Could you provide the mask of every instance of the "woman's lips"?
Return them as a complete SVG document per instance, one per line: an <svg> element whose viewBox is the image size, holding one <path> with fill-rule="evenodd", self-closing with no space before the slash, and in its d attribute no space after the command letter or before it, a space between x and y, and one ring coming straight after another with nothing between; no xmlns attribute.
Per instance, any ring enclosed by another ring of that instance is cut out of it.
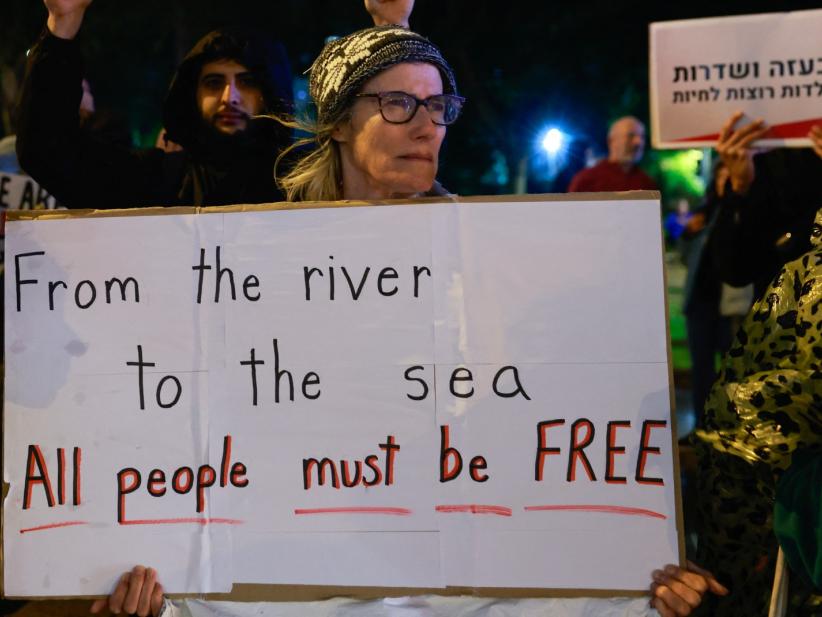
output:
<svg viewBox="0 0 822 617"><path fill-rule="evenodd" d="M432 162L434 157L431 154L423 153L414 153L410 154L402 155L398 158L409 160Z"/></svg>

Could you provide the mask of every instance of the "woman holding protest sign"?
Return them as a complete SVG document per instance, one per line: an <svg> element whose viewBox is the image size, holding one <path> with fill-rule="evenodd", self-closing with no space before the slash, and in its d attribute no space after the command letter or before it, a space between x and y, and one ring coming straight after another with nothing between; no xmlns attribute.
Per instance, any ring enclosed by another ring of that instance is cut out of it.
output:
<svg viewBox="0 0 822 617"><path fill-rule="evenodd" d="M314 136L315 149L299 161L289 174L279 179L281 187L291 200L383 199L417 197L447 194L436 181L439 151L447 128L458 118L464 99L458 96L454 74L438 48L421 36L403 28L388 26L367 29L328 43L311 68L310 91L317 108L317 122L307 127ZM651 605L664 617L690 614L708 590L723 595L728 592L711 574L689 563L688 569L670 565L653 573Z"/></svg>
<svg viewBox="0 0 822 617"><path fill-rule="evenodd" d="M464 100L458 95L453 71L434 44L419 35L394 25L367 29L328 43L312 68L309 88L317 105L317 123L311 127L317 147L297 162L290 172L278 181L293 200L383 199L445 194L435 181L439 152L446 130L457 118ZM619 616L650 613L645 599L503 599L427 596L419 598L359 602L348 599L335 599L312 604L312 615L368 614L379 615L397 614L420 615L494 614L498 612L513 615L560 613L565 614ZM670 565L653 573L651 605L664 617L689 615L707 591L727 593L711 574L694 566L686 568ZM187 607L163 602L155 571L139 566L122 578L107 604L111 610L156 616L162 609L164 617ZM219 613L267 615L299 614L299 604L279 604L221 607ZM102 599L93 607L100 611L107 603Z"/></svg>

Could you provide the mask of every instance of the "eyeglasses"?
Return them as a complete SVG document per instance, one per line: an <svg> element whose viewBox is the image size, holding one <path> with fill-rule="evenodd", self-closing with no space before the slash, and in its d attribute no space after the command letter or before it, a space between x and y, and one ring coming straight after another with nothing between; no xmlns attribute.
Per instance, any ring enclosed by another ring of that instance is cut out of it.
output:
<svg viewBox="0 0 822 617"><path fill-rule="evenodd" d="M415 115L420 105L425 106L434 124L444 126L453 124L457 119L465 101L463 97L450 94L443 94L433 95L423 99L419 99L412 95L401 91L393 92L367 93L356 94L357 98L377 98L382 117L387 122L395 124L401 124L409 122Z"/></svg>

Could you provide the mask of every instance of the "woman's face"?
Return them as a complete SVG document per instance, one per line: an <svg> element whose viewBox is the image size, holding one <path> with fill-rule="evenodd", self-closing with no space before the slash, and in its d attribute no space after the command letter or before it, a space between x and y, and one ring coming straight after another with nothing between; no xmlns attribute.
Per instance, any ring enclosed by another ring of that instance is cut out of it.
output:
<svg viewBox="0 0 822 617"><path fill-rule="evenodd" d="M333 137L340 145L343 179L343 196L347 199L375 199L408 197L429 190L434 182L438 165L438 156L446 128L433 123L425 106L420 105L412 119L404 124L393 124L385 121L380 112L378 99L374 97L357 98L351 109L350 117L335 128ZM433 65L421 63L401 63L388 68L365 83L361 92L365 94L402 91L421 100L444 91L439 70Z"/></svg>

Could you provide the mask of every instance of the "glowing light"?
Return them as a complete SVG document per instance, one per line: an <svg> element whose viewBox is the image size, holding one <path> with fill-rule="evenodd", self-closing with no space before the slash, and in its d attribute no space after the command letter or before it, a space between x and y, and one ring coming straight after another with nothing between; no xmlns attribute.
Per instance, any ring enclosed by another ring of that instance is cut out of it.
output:
<svg viewBox="0 0 822 617"><path fill-rule="evenodd" d="M550 128L545 134L542 140L542 148L549 154L555 154L559 152L563 144L563 134L558 128Z"/></svg>

